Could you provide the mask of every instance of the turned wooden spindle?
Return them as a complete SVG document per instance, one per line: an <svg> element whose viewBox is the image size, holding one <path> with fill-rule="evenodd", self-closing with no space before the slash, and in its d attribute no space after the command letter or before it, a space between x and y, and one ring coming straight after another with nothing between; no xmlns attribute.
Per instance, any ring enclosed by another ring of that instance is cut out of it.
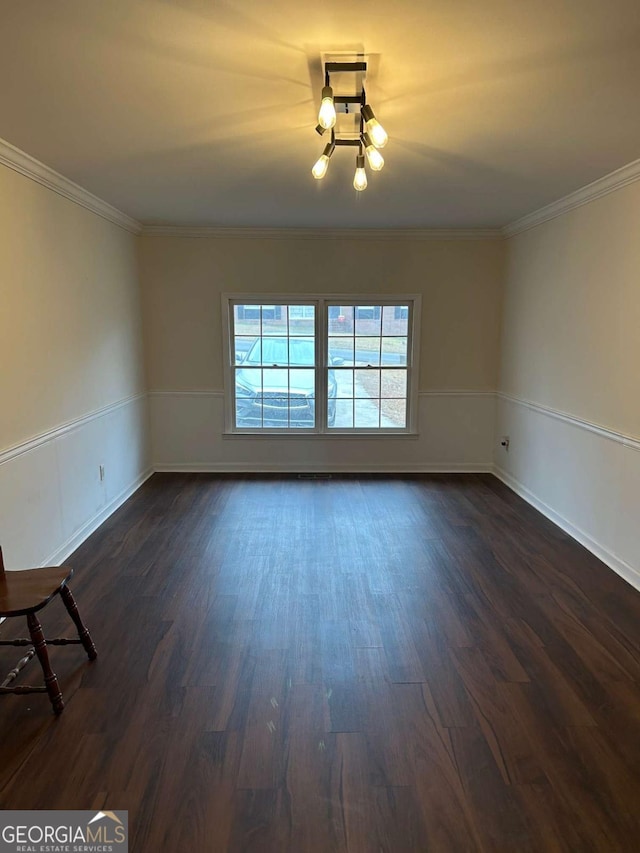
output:
<svg viewBox="0 0 640 853"><path fill-rule="evenodd" d="M60 715L64 708L64 704L56 676L51 667L47 650L47 644L42 629L41 625L35 613L27 613L27 621L30 635L44 674L45 686L55 713Z"/></svg>
<svg viewBox="0 0 640 853"><path fill-rule="evenodd" d="M88 630L82 621L74 598L70 589L64 584L61 589L60 594L63 602L78 631L78 635L85 650L90 660L95 660L97 657L97 652Z"/></svg>

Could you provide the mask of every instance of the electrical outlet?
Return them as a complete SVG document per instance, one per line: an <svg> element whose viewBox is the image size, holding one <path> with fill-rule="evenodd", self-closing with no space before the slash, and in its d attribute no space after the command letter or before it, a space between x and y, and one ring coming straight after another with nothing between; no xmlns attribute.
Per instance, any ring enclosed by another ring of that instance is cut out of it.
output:
<svg viewBox="0 0 640 853"><path fill-rule="evenodd" d="M509 436L502 436L501 439L500 444L508 453L510 445L510 440Z"/></svg>
<svg viewBox="0 0 640 853"><path fill-rule="evenodd" d="M105 475L105 468L104 464L99 466L99 470L100 482L104 481Z"/></svg>

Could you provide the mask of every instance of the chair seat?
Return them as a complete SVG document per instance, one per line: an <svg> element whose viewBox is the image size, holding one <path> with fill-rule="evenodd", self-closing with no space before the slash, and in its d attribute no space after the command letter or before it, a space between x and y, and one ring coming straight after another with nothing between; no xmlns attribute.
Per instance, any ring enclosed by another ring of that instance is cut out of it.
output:
<svg viewBox="0 0 640 853"><path fill-rule="evenodd" d="M60 566L18 571L6 571L0 574L0 617L18 616L36 612L46 606L62 587L73 575L73 569L67 566Z"/></svg>

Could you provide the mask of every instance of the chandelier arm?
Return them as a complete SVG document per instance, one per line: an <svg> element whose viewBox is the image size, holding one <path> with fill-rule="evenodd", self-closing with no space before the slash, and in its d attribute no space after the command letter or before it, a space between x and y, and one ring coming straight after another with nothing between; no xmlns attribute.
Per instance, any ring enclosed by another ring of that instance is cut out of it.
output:
<svg viewBox="0 0 640 853"><path fill-rule="evenodd" d="M325 72L349 72L354 73L360 71L367 71L367 64L364 60L359 62L325 62Z"/></svg>
<svg viewBox="0 0 640 853"><path fill-rule="evenodd" d="M361 97L357 95L334 95L334 102L338 104L361 104Z"/></svg>

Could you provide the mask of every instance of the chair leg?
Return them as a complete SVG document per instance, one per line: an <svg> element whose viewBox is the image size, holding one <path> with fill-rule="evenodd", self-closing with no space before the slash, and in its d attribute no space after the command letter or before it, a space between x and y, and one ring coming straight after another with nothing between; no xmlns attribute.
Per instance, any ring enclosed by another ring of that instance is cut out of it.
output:
<svg viewBox="0 0 640 853"><path fill-rule="evenodd" d="M47 650L47 646L40 622L34 613L27 613L27 621L30 635L44 674L45 684L53 709L56 714L61 714L64 708L64 704L55 673L52 671Z"/></svg>
<svg viewBox="0 0 640 853"><path fill-rule="evenodd" d="M67 610L77 629L79 637L86 652L90 660L95 660L97 657L97 651L88 630L82 621L74 598L66 583L60 590L60 595Z"/></svg>

